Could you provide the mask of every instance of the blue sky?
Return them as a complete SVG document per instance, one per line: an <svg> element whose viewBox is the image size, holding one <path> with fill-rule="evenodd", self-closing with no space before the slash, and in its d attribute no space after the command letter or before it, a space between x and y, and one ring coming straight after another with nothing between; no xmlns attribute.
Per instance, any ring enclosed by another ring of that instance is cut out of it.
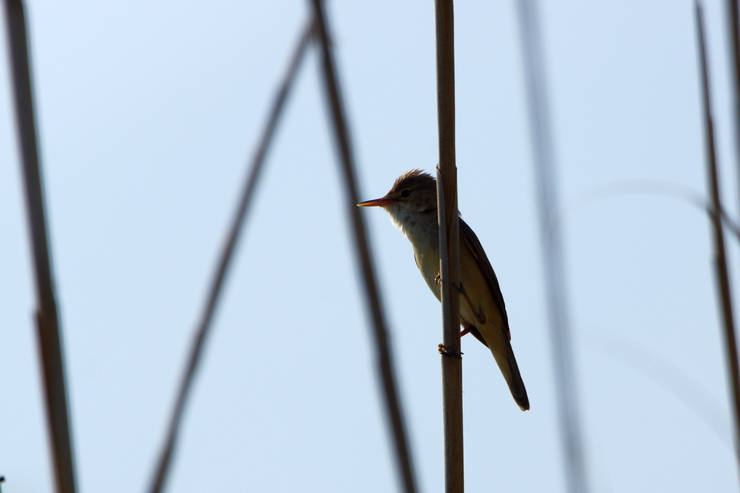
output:
<svg viewBox="0 0 740 493"><path fill-rule="evenodd" d="M307 2L28 2L32 55L54 266L63 326L78 477L82 492L142 490L149 482L197 315L272 95L308 13ZM737 482L707 217L693 205L630 185L619 195L604 191L625 182L668 182L705 194L704 154L692 1L540 2L551 104L581 409L592 491L735 491ZM306 60L276 140L226 290L187 415L169 491L395 491L396 484L373 365L369 333L344 211L337 165L314 52ZM467 491L564 491L543 286L520 46L513 0L456 4L457 161L460 211L479 237L498 275L508 309L514 347L533 410L523 414L513 402L489 352L471 337L463 339L466 476ZM334 2L328 8L359 170L361 195L368 200L384 194L398 175L412 167L433 170L437 160L433 3L429 2ZM52 490L32 317L34 302L5 54L0 69L0 382L2 389L0 463L6 493ZM389 323L420 484L427 493L443 491L440 367L437 345L441 340L440 308L413 264L411 247L380 210L365 210ZM715 114L725 197L734 218L737 201L723 1L706 2ZM737 241L730 239L733 281L738 286Z"/></svg>

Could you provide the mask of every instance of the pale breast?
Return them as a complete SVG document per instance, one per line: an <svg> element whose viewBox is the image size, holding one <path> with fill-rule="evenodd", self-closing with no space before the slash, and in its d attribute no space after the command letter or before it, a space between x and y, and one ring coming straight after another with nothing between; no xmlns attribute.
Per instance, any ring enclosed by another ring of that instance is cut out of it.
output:
<svg viewBox="0 0 740 493"><path fill-rule="evenodd" d="M440 288L436 281L436 279L439 273L440 261L438 252L434 249L426 249L427 251L423 253L418 249L414 247L414 255L416 263L425 281L438 300L440 299Z"/></svg>

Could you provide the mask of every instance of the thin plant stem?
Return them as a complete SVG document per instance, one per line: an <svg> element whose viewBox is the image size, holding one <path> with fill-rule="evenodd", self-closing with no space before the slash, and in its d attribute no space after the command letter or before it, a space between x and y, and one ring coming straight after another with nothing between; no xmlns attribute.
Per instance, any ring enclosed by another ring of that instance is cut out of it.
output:
<svg viewBox="0 0 740 493"><path fill-rule="evenodd" d="M557 192L555 163L550 125L541 37L536 0L515 0L518 8L523 53L531 135L533 142L537 202L539 215L541 244L544 264L547 303L556 390L558 402L558 415L563 447L563 452L567 489L572 493L585 493L589 491L573 361L569 308L566 288L562 233L562 228L556 227L559 206Z"/></svg>
<svg viewBox="0 0 740 493"><path fill-rule="evenodd" d="M346 118L332 51L328 23L321 0L312 0L321 54L321 63L325 93L334 131L335 141L339 155L339 162L344 182L346 211L351 218L358 265L363 276L367 309L372 322L377 368L382 383L386 415L392 433L398 476L405 492L412 493L417 491L416 482L406 426L404 421L392 357L392 349L378 287L370 246L367 240L366 227L362 216L356 205L359 201L354 160Z"/></svg>
<svg viewBox="0 0 740 493"><path fill-rule="evenodd" d="M462 493L464 489L463 407L462 390L462 368L460 328L460 298L458 288L460 284L459 237L455 135L455 83L454 60L454 9L453 0L435 0L437 91L439 160L437 172L437 191L440 255L441 293L443 332L443 348L441 361L442 373L445 493Z"/></svg>
<svg viewBox="0 0 740 493"><path fill-rule="evenodd" d="M695 379L679 365L674 364L659 353L626 338L621 332L609 331L602 327L592 327L587 334L588 342L595 350L627 368L631 369L643 377L652 381L694 413L716 436L726 448L733 449L732 439L729 435L721 405L712 393L707 390L701 382Z"/></svg>
<svg viewBox="0 0 740 493"><path fill-rule="evenodd" d="M740 24L740 4L739 0L727 0L727 16L729 24L730 40L730 52L732 59L731 83L734 100L735 134L736 166L737 187L740 188ZM738 193L738 206L740 211L740 193Z"/></svg>
<svg viewBox="0 0 740 493"><path fill-rule="evenodd" d="M710 221L714 220L715 212L714 205L699 193L689 187L665 181L643 180L627 180L610 183L587 190L569 204L565 211L565 216L585 206L600 200L613 196L643 194L671 198L687 203L706 213ZM730 231L740 246L740 225L732 218L728 214L726 210L720 209L720 218L724 227ZM558 218L558 224L564 221L564 217ZM557 223L554 227L558 227Z"/></svg>
<svg viewBox="0 0 740 493"><path fill-rule="evenodd" d="M286 73L274 99L260 142L252 160L251 165L230 230L223 247L217 268L212 279L205 305L192 342L186 367L180 383L176 401L171 416L165 441L162 447L149 492L158 493L162 491L166 482L175 450L185 407L197 372L218 304L223 285L225 280L258 183L265 159L287 100L310 40L313 22L309 22L302 33Z"/></svg>
<svg viewBox="0 0 740 493"><path fill-rule="evenodd" d="M740 474L740 366L738 362L738 355L732 299L721 216L719 211L723 210L721 201L711 105L710 85L707 60L702 7L699 1L695 0L695 12L701 79L702 99L706 141L708 185L714 211L712 223L713 240L715 251L715 270L724 330L726 355L732 392L732 401L734 415L736 458L738 462L738 470Z"/></svg>
<svg viewBox="0 0 740 493"><path fill-rule="evenodd" d="M37 295L36 326L42 367L47 424L50 434L56 491L60 493L72 493L76 491L75 471L71 428L69 422L62 342L52 271L51 251L48 239L41 169L34 109L25 10L22 0L5 0L13 91L17 128L21 154L28 223L31 240Z"/></svg>

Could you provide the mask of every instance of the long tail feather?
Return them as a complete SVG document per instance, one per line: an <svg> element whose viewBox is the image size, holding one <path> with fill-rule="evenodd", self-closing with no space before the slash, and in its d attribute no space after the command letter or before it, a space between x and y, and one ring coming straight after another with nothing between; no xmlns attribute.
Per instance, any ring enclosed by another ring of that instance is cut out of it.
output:
<svg viewBox="0 0 740 493"><path fill-rule="evenodd" d="M518 367L517 362L512 349L511 344L507 341L506 345L507 359L509 370L509 376L505 375L511 393L515 401L523 411L530 410L530 405L526 389Z"/></svg>

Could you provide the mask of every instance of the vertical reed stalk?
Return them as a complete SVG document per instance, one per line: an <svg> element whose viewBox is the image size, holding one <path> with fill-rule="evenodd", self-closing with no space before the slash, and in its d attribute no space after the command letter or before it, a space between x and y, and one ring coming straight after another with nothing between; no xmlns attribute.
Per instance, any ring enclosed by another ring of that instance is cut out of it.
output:
<svg viewBox="0 0 740 493"><path fill-rule="evenodd" d="M444 437L445 493L463 493L464 487L462 369L460 330L460 298L458 288L460 284L459 259L459 236L455 139L455 83L454 60L454 8L452 0L435 0L436 35L438 129L439 151L439 163L437 173L437 194L440 250L441 296L443 324L442 378Z"/></svg>

